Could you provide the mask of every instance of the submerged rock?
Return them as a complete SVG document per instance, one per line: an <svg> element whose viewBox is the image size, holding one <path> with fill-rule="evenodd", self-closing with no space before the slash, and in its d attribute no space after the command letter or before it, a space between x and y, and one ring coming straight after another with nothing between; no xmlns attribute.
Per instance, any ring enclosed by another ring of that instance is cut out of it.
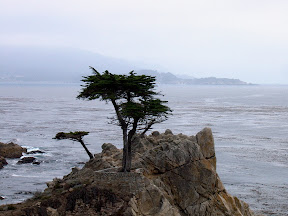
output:
<svg viewBox="0 0 288 216"><path fill-rule="evenodd" d="M41 162L39 161L33 161L32 164L36 165L40 165Z"/></svg>
<svg viewBox="0 0 288 216"><path fill-rule="evenodd" d="M32 150L34 151L30 151L25 154L42 154L46 153L40 150Z"/></svg>
<svg viewBox="0 0 288 216"><path fill-rule="evenodd" d="M71 173L61 179L54 179L43 193L39 194L32 199L21 204L13 205L17 210L8 212L0 212L0 215L96 215L155 216L189 216L253 216L254 214L246 203L227 193L216 171L216 160L214 146L214 141L211 129L206 128L195 136L175 135L170 131L166 131L166 133L141 137L135 137L133 144L133 158L132 171L128 173L117 172L121 167L122 151L111 144L104 144L102 153L96 154L95 158L86 163L82 169L73 169Z"/></svg>
<svg viewBox="0 0 288 216"><path fill-rule="evenodd" d="M4 157L5 158L20 158L22 155L22 153L27 152L27 149L20 146L16 144L11 142L12 143L5 144L0 142L0 156Z"/></svg>

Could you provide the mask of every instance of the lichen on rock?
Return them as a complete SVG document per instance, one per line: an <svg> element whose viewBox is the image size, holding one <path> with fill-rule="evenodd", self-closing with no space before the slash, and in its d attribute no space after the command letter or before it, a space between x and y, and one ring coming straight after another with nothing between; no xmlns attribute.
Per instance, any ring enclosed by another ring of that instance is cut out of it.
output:
<svg viewBox="0 0 288 216"><path fill-rule="evenodd" d="M174 135L170 129L162 134L155 132L148 136L134 136L133 149L132 171L128 173L119 172L121 167L122 151L111 144L103 144L101 153L95 154L95 158L86 163L82 169L73 169L71 173L61 179L56 179L48 185L46 190L35 198L15 206L18 210L2 213L0 215L40 215L36 212L41 212L45 215L114 215L137 216L151 215L160 216L168 215L175 216L215 216L253 216L254 214L246 203L227 193L216 171L216 160L213 135L211 129L205 128L195 136L187 136L182 134Z"/></svg>

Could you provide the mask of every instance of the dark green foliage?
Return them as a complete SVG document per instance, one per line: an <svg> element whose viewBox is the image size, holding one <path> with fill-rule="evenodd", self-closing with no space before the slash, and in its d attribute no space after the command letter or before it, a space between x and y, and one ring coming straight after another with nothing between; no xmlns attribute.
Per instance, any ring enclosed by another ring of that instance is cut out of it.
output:
<svg viewBox="0 0 288 216"><path fill-rule="evenodd" d="M106 71L101 74L92 67L90 67L93 71L93 75L84 77L83 82L85 83L82 90L77 98L92 100L97 99L107 101L111 101L116 113L116 117L113 121L123 129L123 171L130 171L131 163L131 148L132 138L137 130L143 134L150 129L152 125L166 120L171 111L169 107L165 105L168 101L163 101L154 97L160 94L154 91L155 85L155 77L144 75L137 75L132 71L127 75L123 75L111 74L110 72Z"/></svg>
<svg viewBox="0 0 288 216"><path fill-rule="evenodd" d="M84 87L77 98L92 100L97 99L106 101L110 101L113 103L117 116L117 120L121 127L127 125L127 127L132 126L135 121L146 126L152 121L156 123L166 120L171 111L169 107L165 105L167 102L153 97L160 94L154 91L155 85L155 77L143 75L137 75L132 71L127 75L110 74L112 73L106 71L101 74L92 67L90 67L93 71L93 75L84 77L82 81L86 84L81 86Z"/></svg>
<svg viewBox="0 0 288 216"><path fill-rule="evenodd" d="M71 132L67 133L61 132L57 133L55 137L53 138L56 139L60 140L63 139L70 139L76 141L78 141L84 137L84 136L89 134L89 132L81 131L77 131L75 132Z"/></svg>
<svg viewBox="0 0 288 216"><path fill-rule="evenodd" d="M84 88L77 98L83 98L91 100L96 99L107 100L116 99L114 100L126 98L128 102L132 98L139 97L150 97L157 94L157 93L151 90L155 87L155 77L143 75L137 75L132 71L127 75L122 75L112 74L106 70L102 75L92 67L90 67L93 71L93 75L84 77L83 82L85 82Z"/></svg>

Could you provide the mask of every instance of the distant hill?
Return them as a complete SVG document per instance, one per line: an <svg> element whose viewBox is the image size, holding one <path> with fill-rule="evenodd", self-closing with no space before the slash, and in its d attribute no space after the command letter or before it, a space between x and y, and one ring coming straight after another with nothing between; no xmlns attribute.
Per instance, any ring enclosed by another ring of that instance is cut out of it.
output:
<svg viewBox="0 0 288 216"><path fill-rule="evenodd" d="M112 73L124 74L134 70L139 74L151 75L157 77L157 82L164 84L176 84L199 85L239 85L248 84L237 79L217 78L213 77L196 79L198 78L180 78L171 73L161 73L155 70L139 70L142 67L133 62L105 56L95 53L78 49L66 48L37 47L15 46L0 46L0 82L26 81L31 82L64 82L68 83L73 82L79 82L83 76L91 74L89 67L90 65L100 72L107 70Z"/></svg>
<svg viewBox="0 0 288 216"><path fill-rule="evenodd" d="M180 78L173 74L168 72L166 73L160 73L154 70L140 70L138 71L134 71L140 74L148 75L152 76L156 76L157 80L158 83L165 84L174 84L193 85L246 85L249 84L238 79L218 78L214 77L202 78L192 78L188 79L184 78Z"/></svg>
<svg viewBox="0 0 288 216"><path fill-rule="evenodd" d="M138 74L148 75L151 76L155 76L157 80L156 79L157 83L166 84L180 84L175 80L179 80L181 79L177 77L173 74L169 72L163 73L161 73L155 70L136 70L135 72Z"/></svg>
<svg viewBox="0 0 288 216"><path fill-rule="evenodd" d="M5 81L32 81L59 82L79 82L82 76L91 73L88 66L92 66L101 72L108 70L113 73L126 73L137 68L132 62L104 56L99 54L77 49L67 48L32 47L0 46L0 80Z"/></svg>

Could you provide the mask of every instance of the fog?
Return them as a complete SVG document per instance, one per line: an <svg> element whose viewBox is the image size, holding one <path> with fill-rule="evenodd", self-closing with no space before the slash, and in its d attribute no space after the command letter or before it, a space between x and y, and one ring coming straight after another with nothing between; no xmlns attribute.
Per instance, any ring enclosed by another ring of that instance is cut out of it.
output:
<svg viewBox="0 0 288 216"><path fill-rule="evenodd" d="M210 0L182 1L163 0L155 1L149 0L143 1L121 0L123 1L109 0L105 1L93 0L78 1L74 0L49 1L29 0L0 0L0 45L67 47L87 50L103 55L127 60L140 62L145 68L197 77L205 77L209 76L235 78L251 83L280 84L288 84L288 65L287 61L288 53L288 2L283 0L270 1L266 0L222 0L216 1Z"/></svg>

